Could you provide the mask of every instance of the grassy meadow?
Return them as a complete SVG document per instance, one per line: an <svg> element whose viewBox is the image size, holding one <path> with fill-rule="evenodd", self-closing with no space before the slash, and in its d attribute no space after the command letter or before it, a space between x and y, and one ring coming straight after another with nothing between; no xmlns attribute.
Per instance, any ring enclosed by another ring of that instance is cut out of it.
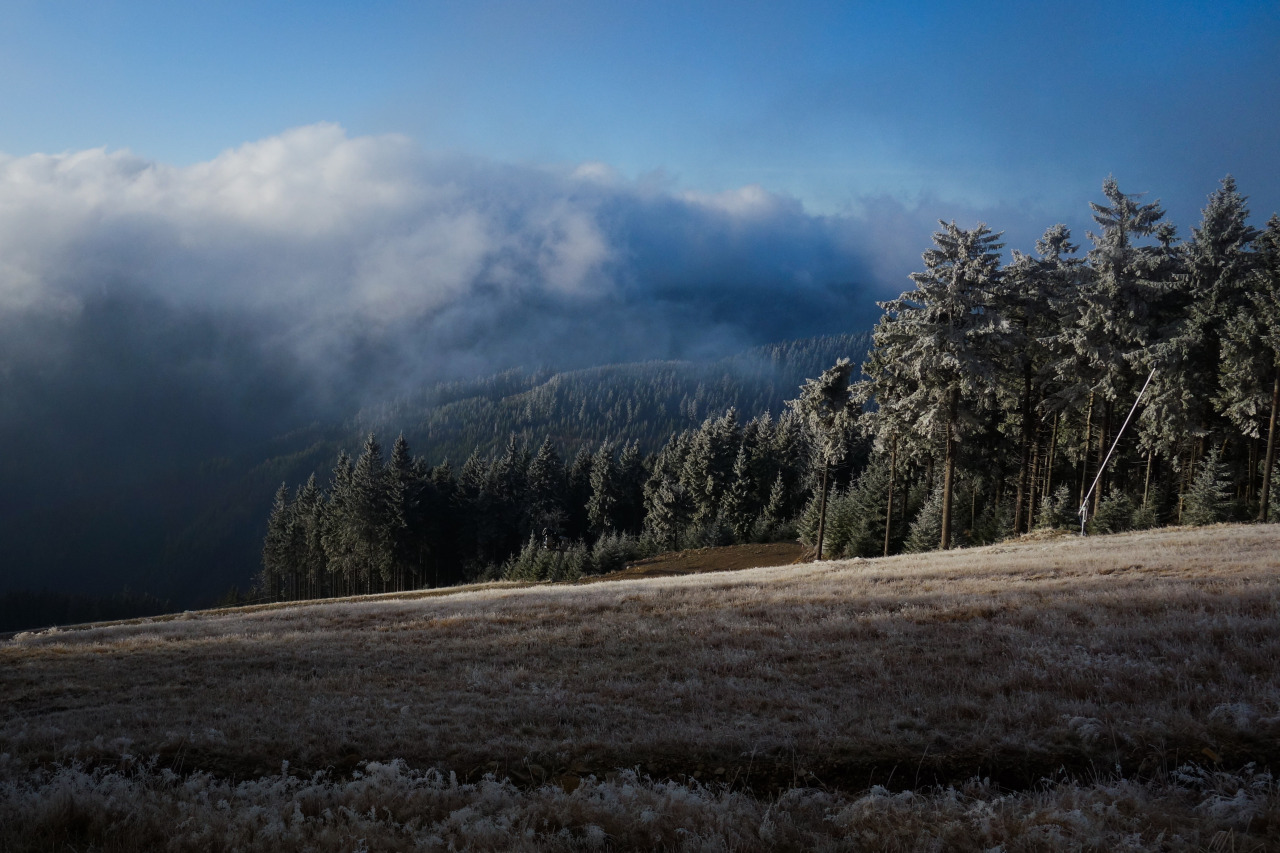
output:
<svg viewBox="0 0 1280 853"><path fill-rule="evenodd" d="M525 849L1280 850L1280 793L1270 773L1280 762L1280 525L1161 530L1091 538L1065 536L940 553L574 585L500 586L195 613L77 629L23 634L0 644L0 849Z"/></svg>

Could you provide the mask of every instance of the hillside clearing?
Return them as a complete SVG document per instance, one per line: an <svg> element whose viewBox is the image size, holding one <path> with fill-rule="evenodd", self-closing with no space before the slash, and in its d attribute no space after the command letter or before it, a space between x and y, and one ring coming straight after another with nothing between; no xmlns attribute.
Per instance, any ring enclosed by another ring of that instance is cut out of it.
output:
<svg viewBox="0 0 1280 853"><path fill-rule="evenodd" d="M994 789L1032 789L1048 780L1162 779L1191 760L1211 768L1280 767L1280 525L1167 530L1083 539L1077 537L877 560L831 562L599 584L482 589L437 597L394 597L216 612L75 631L26 634L0 645L1 771L12 780L71 759L108 769L156 755L157 766L239 780L327 769L342 778L368 762L404 761L399 774L435 767L474 783L489 773L535 790L546 781L572 792L589 776L613 780L621 767L655 779L714 781L766 798L801 787L853 793L881 784L891 791L989 778ZM1242 832L1278 816L1274 784L1260 812Z"/></svg>

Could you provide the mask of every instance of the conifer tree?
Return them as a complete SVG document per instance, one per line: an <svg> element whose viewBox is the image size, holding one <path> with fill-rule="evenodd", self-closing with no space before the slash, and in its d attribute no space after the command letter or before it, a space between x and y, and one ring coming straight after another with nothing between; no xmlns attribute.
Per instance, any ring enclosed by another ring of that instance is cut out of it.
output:
<svg viewBox="0 0 1280 853"><path fill-rule="evenodd" d="M267 530L262 553L262 565L260 585L268 598L288 597L285 593L285 579L293 573L293 567L290 563L289 544L291 533L291 509L287 484L282 483L276 492L272 508L268 519Z"/></svg>
<svg viewBox="0 0 1280 853"><path fill-rule="evenodd" d="M764 538L771 541L776 537L784 524L789 518L789 501L785 481L781 471L776 477L770 490L769 496L761 515L760 524Z"/></svg>
<svg viewBox="0 0 1280 853"><path fill-rule="evenodd" d="M349 534L348 519L352 502L352 461L344 449L339 455L331 474L328 509L324 517L324 527L322 538L332 587L340 595L355 592L354 582L357 569L353 541Z"/></svg>
<svg viewBox="0 0 1280 853"><path fill-rule="evenodd" d="M1131 526L1135 508L1133 502L1123 490L1112 487L1101 502L1097 513L1088 522L1089 533L1115 533L1127 530Z"/></svg>
<svg viewBox="0 0 1280 853"><path fill-rule="evenodd" d="M299 545L298 555L304 566L304 572L309 588L308 597L319 597L326 594L324 587L328 577L327 563L322 540L324 528L325 497L317 485L316 477L313 472L295 498L295 525L297 533L295 538Z"/></svg>
<svg viewBox="0 0 1280 853"><path fill-rule="evenodd" d="M1057 487L1051 496L1042 501L1037 517L1037 528L1044 530L1063 530L1070 529L1075 522L1075 505L1067 485L1063 484Z"/></svg>
<svg viewBox="0 0 1280 853"><path fill-rule="evenodd" d="M592 494L591 480L593 463L593 456L588 447L583 446L578 451L568 471L568 493L567 502L570 516L568 535L572 538L584 538L589 530L587 506Z"/></svg>
<svg viewBox="0 0 1280 853"><path fill-rule="evenodd" d="M415 469L414 462L404 435L400 433L395 441L386 472L386 509L393 563L394 588L398 590L406 588L407 584L416 584L425 543L422 539L420 511L422 499L422 483Z"/></svg>
<svg viewBox="0 0 1280 853"><path fill-rule="evenodd" d="M688 513L683 487L676 478L668 474L662 474L650 482L646 500L647 512L645 522L646 533L661 549L674 550L678 547L680 533L686 524Z"/></svg>
<svg viewBox="0 0 1280 853"><path fill-rule="evenodd" d="M1058 224L1048 228L1036 244L1038 258L1015 252L998 294L1000 314L1007 320L1007 344L1003 353L1007 361L1002 373L1001 385L1004 408L1016 418L1019 437L1019 465L1012 524L1014 533L1024 532L1032 526L1032 472L1039 422L1048 411L1042 403L1055 394L1053 368L1058 357L1054 345L1065 318L1071 318L1080 285L1082 259L1070 257L1078 250L1066 225Z"/></svg>
<svg viewBox="0 0 1280 853"><path fill-rule="evenodd" d="M1184 499L1181 523L1191 525L1206 525L1226 520L1229 512L1231 483L1229 473L1221 460L1218 448L1214 447L1204 459Z"/></svg>
<svg viewBox="0 0 1280 853"><path fill-rule="evenodd" d="M1271 515L1272 486L1277 444L1277 411L1280 407L1280 215L1273 215L1256 241L1257 254L1256 265L1243 308L1227 321L1223 339L1223 355L1219 369L1220 391L1215 401L1232 424L1247 437L1258 438L1266 432L1266 448L1261 467L1261 484L1257 521L1266 522Z"/></svg>
<svg viewBox="0 0 1280 853"><path fill-rule="evenodd" d="M1258 232L1247 223L1249 212L1245 197L1239 193L1230 174L1210 197L1199 228L1192 228L1192 237L1183 247L1183 267L1174 279L1163 339L1152 348L1158 366L1142 421L1147 442L1166 455L1171 455L1179 444L1203 438L1221 437L1226 430L1214 402L1221 398L1220 365L1227 322L1244 308L1256 258L1250 247Z"/></svg>
<svg viewBox="0 0 1280 853"><path fill-rule="evenodd" d="M1058 364L1058 377L1068 404L1079 405L1088 397L1085 437L1093 444L1094 465L1088 465L1089 448L1084 448L1085 470L1097 474L1109 447L1115 401L1136 394L1139 370L1145 377L1145 349L1155 338L1158 312L1170 272L1168 262L1172 232L1160 226L1164 213L1158 202L1140 203L1140 195L1122 193L1113 177L1107 177L1102 187L1109 204L1090 203L1100 233L1088 233L1095 246L1088 252L1089 274L1080 290L1080 308L1074 325L1063 328L1064 348L1075 356ZM1094 493L1095 512L1107 484L1103 479ZM1161 245L1141 245L1138 240L1160 237Z"/></svg>
<svg viewBox="0 0 1280 853"><path fill-rule="evenodd" d="M871 557L883 555L885 541L893 542L900 534L895 535L891 529L886 532L886 526L892 527L892 520L889 516L887 499L889 494L890 460L882 455L875 455L847 491L847 500L851 521L845 549L846 556Z"/></svg>
<svg viewBox="0 0 1280 853"><path fill-rule="evenodd" d="M822 472L818 493L817 527L815 537L816 552L815 559L823 560L823 546L830 468L844 460L859 408L849 381L853 366L848 358L842 358L817 379L806 379L799 398L789 402L790 407L805 419L814 437Z"/></svg>
<svg viewBox="0 0 1280 853"><path fill-rule="evenodd" d="M344 519L357 563L358 578L363 582L366 593L371 591L380 583L384 589L390 580L395 564L394 537L397 521L391 504L380 444L371 431L351 473L350 499Z"/></svg>
<svg viewBox="0 0 1280 853"><path fill-rule="evenodd" d="M619 499L616 462L612 445L606 441L600 447L592 459L590 478L591 493L587 505L587 516L592 532L599 535L617 528L616 512Z"/></svg>
<svg viewBox="0 0 1280 853"><path fill-rule="evenodd" d="M529 465L528 482L533 531L539 532L545 529L551 534L560 535L567 526L568 516L565 506L566 479L563 464L548 435Z"/></svg>
<svg viewBox="0 0 1280 853"><path fill-rule="evenodd" d="M735 542L745 542L749 540L755 520L755 508L753 504L752 478L745 446L740 448L734 464L729 485L725 492L722 508L722 518Z"/></svg>
<svg viewBox="0 0 1280 853"><path fill-rule="evenodd" d="M945 487L940 482L930 493L913 520L910 526L904 548L907 553L918 553L933 550L940 546L945 502Z"/></svg>
<svg viewBox="0 0 1280 853"><path fill-rule="evenodd" d="M645 515L644 496L644 488L647 477L644 459L641 454L638 442L632 441L624 446L617 461L617 486L618 500L616 508L616 519L618 530L628 534L638 534L642 529Z"/></svg>
<svg viewBox="0 0 1280 853"><path fill-rule="evenodd" d="M999 237L982 224L969 231L941 221L942 229L934 234L935 248L924 252L925 271L911 274L917 288L881 305L890 317L878 331L877 349L882 349L881 364L894 364L894 374L907 377L902 393L887 400L876 400L885 411L882 419L906 426L919 441L939 443L943 471L939 547L950 547L952 490L960 442L981 427L980 415L994 406L998 369L997 360L1007 323L996 312L996 292L1001 282Z"/></svg>

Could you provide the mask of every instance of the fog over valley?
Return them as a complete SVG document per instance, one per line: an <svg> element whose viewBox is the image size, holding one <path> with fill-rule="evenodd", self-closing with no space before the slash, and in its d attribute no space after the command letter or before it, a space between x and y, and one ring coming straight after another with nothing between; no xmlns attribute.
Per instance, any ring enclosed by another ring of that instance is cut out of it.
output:
<svg viewBox="0 0 1280 853"><path fill-rule="evenodd" d="M886 268L909 269L911 260L874 246L874 227L851 218L809 215L798 201L752 186L711 196L678 190L660 175L627 181L602 164L557 167L502 164L473 157L427 154L402 136L352 137L337 125L317 123L229 150L210 161L179 168L116 150L0 158L0 440L15 450L1 461L0 544L14 559L2 582L7 588L60 587L69 581L104 594L127 584L164 592L172 583L124 571L152 518L193 489L192 472L310 422L336 422L436 382L479 376L512 367L564 369L646 359L712 359L771 341L871 327Z"/></svg>

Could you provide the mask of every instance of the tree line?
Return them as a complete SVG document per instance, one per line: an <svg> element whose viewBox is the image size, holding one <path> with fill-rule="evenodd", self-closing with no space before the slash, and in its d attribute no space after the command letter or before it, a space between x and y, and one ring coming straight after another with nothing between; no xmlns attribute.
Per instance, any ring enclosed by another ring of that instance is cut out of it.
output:
<svg viewBox="0 0 1280 853"><path fill-rule="evenodd" d="M767 413L741 424L733 409L673 435L657 453L643 454L638 441L583 446L567 463L547 436L535 452L520 436L511 435L501 453L472 453L456 473L447 461L435 466L412 454L402 434L386 459L376 435L370 432L356 460L342 452L323 488L314 476L292 492L282 483L269 518L258 585L260 594L273 599L311 598L440 586L484 579L563 579L619 568L627 560L676 548L795 536L792 524L809 491L808 434L800 417L788 411L776 420Z"/></svg>
<svg viewBox="0 0 1280 853"><path fill-rule="evenodd" d="M1250 225L1247 201L1229 175L1209 198L1200 225L1181 243L1159 204L1122 192L1112 177L1103 182L1104 202L1091 204L1096 229L1084 256L1065 225L1049 227L1030 256L1014 250L1010 263L1002 266L1000 236L983 224L968 230L943 222L909 291L884 303L862 379L848 389L865 408L858 431L872 444L869 466L843 497L845 513L871 529L852 550L862 553L991 541L1042 526L1065 527L1082 521L1096 531L1251 518L1264 522L1275 510L1274 476L1277 404L1280 400L1280 217L1273 216L1262 231Z"/></svg>
<svg viewBox="0 0 1280 853"><path fill-rule="evenodd" d="M402 434L386 461L372 432L357 460L341 453L327 483L280 489L270 518L259 585L268 597L296 598L442 585L485 578L561 579L618 567L628 559L681 547L797 537L826 557L867 556L989 542L1043 528L1068 528L1084 522L1090 532L1246 518L1265 520L1276 511L1275 466L1276 411L1280 400L1280 216L1260 230L1250 226L1248 204L1229 175L1210 197L1201 222L1181 243L1159 204L1103 182L1104 202L1091 204L1097 228L1084 255L1064 224L1048 228L1031 255L1016 251L1002 264L1000 236L982 223L969 230L942 221L910 290L884 303L859 378L847 357L804 385L776 418L766 412L742 422L733 407L709 416L648 451L627 437L583 445L567 463L550 432L533 452L527 432L511 432L502 451L471 454L459 470L412 457Z"/></svg>

